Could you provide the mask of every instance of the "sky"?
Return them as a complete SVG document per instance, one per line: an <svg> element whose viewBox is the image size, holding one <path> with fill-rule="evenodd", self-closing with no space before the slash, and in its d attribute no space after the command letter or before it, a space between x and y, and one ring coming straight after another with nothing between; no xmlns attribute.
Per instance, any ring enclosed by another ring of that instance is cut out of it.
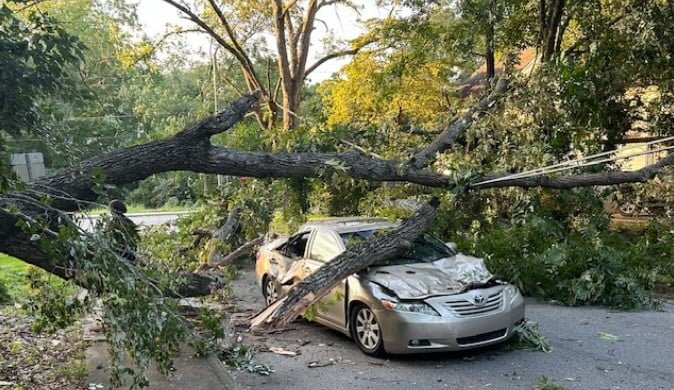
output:
<svg viewBox="0 0 674 390"><path fill-rule="evenodd" d="M169 5L160 0L138 0L138 16L145 33L150 37L160 36L165 32L170 29L169 25L177 25L193 29L194 24L180 17L180 12ZM326 25L330 26L336 36L346 40L354 38L364 32L363 28L358 21L359 16L355 11L342 7L329 6L318 13L318 18L324 21ZM328 78L349 61L348 57L327 62L311 74L309 82L316 83ZM311 36L313 44L310 53L309 65L324 53L320 42L328 33L325 26L321 23L316 23L316 29ZM388 13L389 9L375 6L373 0L357 0L356 4L361 5L360 18L365 19L383 17ZM194 48L193 56L209 52L210 39L204 34L192 33L186 38L190 47ZM273 40L270 36L267 40Z"/></svg>

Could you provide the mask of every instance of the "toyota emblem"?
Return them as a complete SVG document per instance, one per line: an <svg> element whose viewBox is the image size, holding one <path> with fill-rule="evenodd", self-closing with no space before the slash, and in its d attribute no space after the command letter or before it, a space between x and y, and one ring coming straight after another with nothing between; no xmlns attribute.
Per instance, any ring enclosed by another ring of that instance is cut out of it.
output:
<svg viewBox="0 0 674 390"><path fill-rule="evenodd" d="M484 296L480 294L476 294L473 299L474 299L474 303L477 305L480 305L484 303L485 301L485 300Z"/></svg>

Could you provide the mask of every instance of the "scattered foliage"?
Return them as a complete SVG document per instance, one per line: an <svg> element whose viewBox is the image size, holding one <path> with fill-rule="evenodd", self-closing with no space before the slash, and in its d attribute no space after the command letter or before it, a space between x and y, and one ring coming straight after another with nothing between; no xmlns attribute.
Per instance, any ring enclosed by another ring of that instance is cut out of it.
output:
<svg viewBox="0 0 674 390"><path fill-rule="evenodd" d="M0 382L12 389L47 389L84 388L84 380L86 376L86 365L84 353L86 345L81 339L81 327L73 326L49 334L32 332L31 327L32 319L16 311L9 313L6 308L0 308Z"/></svg>
<svg viewBox="0 0 674 390"><path fill-rule="evenodd" d="M547 338L540 333L537 322L526 319L524 321L516 326L514 330L515 334L512 340L508 344L508 348L521 349L532 351L538 351L548 353L552 352L552 348Z"/></svg>
<svg viewBox="0 0 674 390"><path fill-rule="evenodd" d="M544 375L540 375L538 379L539 379L538 383L535 387L536 390L564 390L564 387L555 383L546 376Z"/></svg>
<svg viewBox="0 0 674 390"><path fill-rule="evenodd" d="M240 370L245 370L249 372L267 376L274 372L274 370L271 366L264 364L257 364L253 362L254 354L254 349L251 347L241 345L228 350L221 351L218 356L220 360L224 362L228 366Z"/></svg>

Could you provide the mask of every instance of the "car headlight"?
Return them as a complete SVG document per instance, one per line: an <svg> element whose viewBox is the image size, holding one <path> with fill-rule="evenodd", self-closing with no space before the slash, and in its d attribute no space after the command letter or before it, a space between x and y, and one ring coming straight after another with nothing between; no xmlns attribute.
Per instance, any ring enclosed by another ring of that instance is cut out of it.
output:
<svg viewBox="0 0 674 390"><path fill-rule="evenodd" d="M504 287L503 291L506 302L510 302L514 299L519 295L519 291L517 287L513 285L509 284Z"/></svg>
<svg viewBox="0 0 674 390"><path fill-rule="evenodd" d="M380 300L385 308L392 311L412 313L429 315L436 316L441 315L429 305L423 302L395 302L387 300Z"/></svg>

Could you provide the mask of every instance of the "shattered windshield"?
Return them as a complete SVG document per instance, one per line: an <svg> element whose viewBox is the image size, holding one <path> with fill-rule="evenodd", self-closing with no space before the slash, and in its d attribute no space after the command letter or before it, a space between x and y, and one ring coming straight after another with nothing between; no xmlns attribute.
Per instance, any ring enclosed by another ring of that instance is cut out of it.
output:
<svg viewBox="0 0 674 390"><path fill-rule="evenodd" d="M429 234L425 233L416 238L412 248L398 256L387 261L384 265L401 265L419 263L429 263L434 262L443 258L454 256L455 252L442 242ZM376 235L384 233L384 230L368 230L345 233L340 234L347 249L359 244L368 239Z"/></svg>

